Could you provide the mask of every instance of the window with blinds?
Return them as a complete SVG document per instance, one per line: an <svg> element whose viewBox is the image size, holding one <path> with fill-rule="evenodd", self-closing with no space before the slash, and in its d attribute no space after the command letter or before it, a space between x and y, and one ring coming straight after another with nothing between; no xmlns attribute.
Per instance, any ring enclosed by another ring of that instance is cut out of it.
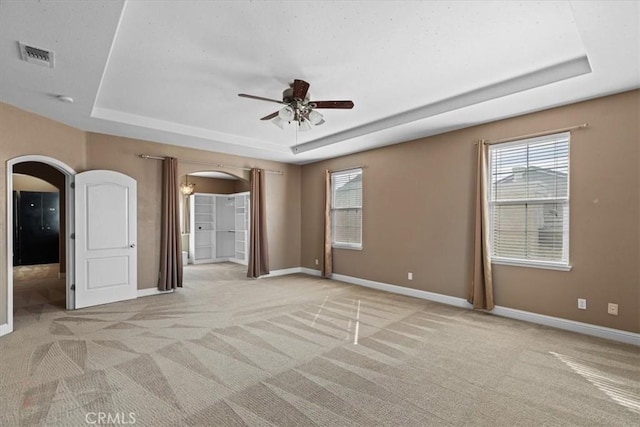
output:
<svg viewBox="0 0 640 427"><path fill-rule="evenodd" d="M332 225L332 243L334 247L338 247L360 249L362 246L362 168L334 172L331 175L331 203Z"/></svg>
<svg viewBox="0 0 640 427"><path fill-rule="evenodd" d="M513 261L534 265L557 265L568 266L569 254L569 133L563 133L548 136L489 146L488 185L488 201L490 228L490 249L492 261Z"/></svg>

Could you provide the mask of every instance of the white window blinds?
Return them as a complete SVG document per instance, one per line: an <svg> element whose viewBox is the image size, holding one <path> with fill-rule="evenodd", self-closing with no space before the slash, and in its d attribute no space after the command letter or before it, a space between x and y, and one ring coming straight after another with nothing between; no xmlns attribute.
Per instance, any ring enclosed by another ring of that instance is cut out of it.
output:
<svg viewBox="0 0 640 427"><path fill-rule="evenodd" d="M488 202L490 221L490 242L492 259L499 259L562 264L568 266L569 222L569 132L542 137L489 146Z"/></svg>
<svg viewBox="0 0 640 427"><path fill-rule="evenodd" d="M331 173L331 184L332 240L333 246L339 247L362 248L362 168L336 172Z"/></svg>

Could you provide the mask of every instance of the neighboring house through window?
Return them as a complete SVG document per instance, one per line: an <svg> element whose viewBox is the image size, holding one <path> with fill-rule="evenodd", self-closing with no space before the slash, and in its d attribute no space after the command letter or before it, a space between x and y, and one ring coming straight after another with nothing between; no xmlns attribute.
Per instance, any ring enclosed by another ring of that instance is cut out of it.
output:
<svg viewBox="0 0 640 427"><path fill-rule="evenodd" d="M534 266L568 268L569 254L569 132L547 136L489 146L488 202L490 226L490 245L492 262L521 264Z"/></svg>
<svg viewBox="0 0 640 427"><path fill-rule="evenodd" d="M362 169L359 168L336 172L331 173L331 203L332 225L332 246L340 248L362 249Z"/></svg>

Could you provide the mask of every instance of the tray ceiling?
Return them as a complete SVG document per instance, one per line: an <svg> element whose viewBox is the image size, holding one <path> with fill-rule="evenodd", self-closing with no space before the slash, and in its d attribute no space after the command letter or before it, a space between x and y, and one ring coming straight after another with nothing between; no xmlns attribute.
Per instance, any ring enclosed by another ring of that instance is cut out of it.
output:
<svg viewBox="0 0 640 427"><path fill-rule="evenodd" d="M433 2L371 1L367 2L211 1L177 1L7 2L0 2L0 100L85 130L292 163L304 163L395 143L640 87L639 7L637 2ZM352 99L354 110L322 110L326 123L305 133L292 126L283 130L258 118L278 110L278 104L238 98L240 92L277 99L293 78L308 80L312 99ZM55 52L55 68L47 68L21 61L18 41ZM60 103L56 95L72 96L74 104Z"/></svg>

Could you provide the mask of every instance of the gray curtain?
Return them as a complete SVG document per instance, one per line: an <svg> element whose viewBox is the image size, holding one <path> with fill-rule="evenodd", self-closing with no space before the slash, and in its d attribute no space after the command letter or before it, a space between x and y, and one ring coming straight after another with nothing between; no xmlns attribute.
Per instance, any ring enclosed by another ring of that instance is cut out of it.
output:
<svg viewBox="0 0 640 427"><path fill-rule="evenodd" d="M252 278L256 278L262 275L269 274L269 263L266 212L265 173L265 170L253 168L250 173L250 219L249 252L247 277Z"/></svg>
<svg viewBox="0 0 640 427"><path fill-rule="evenodd" d="M488 212L487 197L487 161L486 144L482 141L478 142L477 163L475 209L475 220L473 266L471 287L468 301L472 304L474 309L478 309L493 310L494 304L491 262L489 256Z"/></svg>
<svg viewBox="0 0 640 427"><path fill-rule="evenodd" d="M331 277L333 271L332 264L332 238L331 195L331 172L326 169L324 180L324 243L323 254L322 277Z"/></svg>
<svg viewBox="0 0 640 427"><path fill-rule="evenodd" d="M176 158L167 157L163 161L162 186L161 236L160 265L160 273L158 283L158 290L165 291L174 289L177 287L182 287L183 273L179 210L179 188L177 172L178 162Z"/></svg>

